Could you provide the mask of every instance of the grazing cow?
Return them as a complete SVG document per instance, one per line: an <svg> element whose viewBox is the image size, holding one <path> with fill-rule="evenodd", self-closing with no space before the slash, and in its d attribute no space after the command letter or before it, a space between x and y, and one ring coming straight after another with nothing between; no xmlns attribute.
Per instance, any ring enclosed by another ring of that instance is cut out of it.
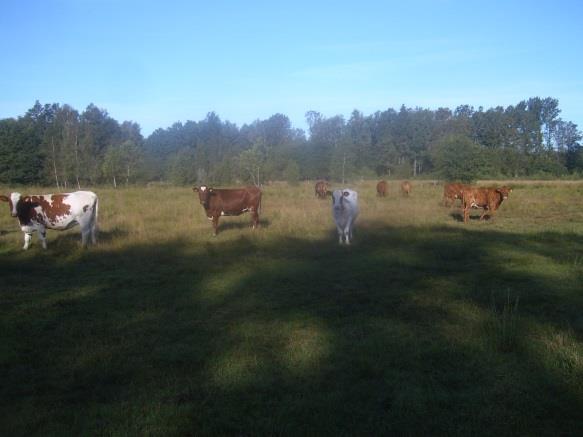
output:
<svg viewBox="0 0 583 437"><path fill-rule="evenodd" d="M382 180L378 182L376 186L377 196L381 197L385 197L388 191L388 183L384 180Z"/></svg>
<svg viewBox="0 0 583 437"><path fill-rule="evenodd" d="M467 187L462 189L462 201L464 216L464 223L468 222L470 208L483 208L483 212L479 219L484 220L486 213L492 219L496 211L500 206L503 201L507 199L512 189L507 187L493 188L485 188Z"/></svg>
<svg viewBox="0 0 583 437"><path fill-rule="evenodd" d="M462 199L462 190L470 188L470 186L459 183L450 183L444 185L443 200L444 206L450 206L450 207L454 205L456 199Z"/></svg>
<svg viewBox="0 0 583 437"><path fill-rule="evenodd" d="M349 189L344 189L342 190L335 190L332 194L333 205L332 208L333 216L337 229L339 237L339 244L343 244L343 238L348 246L352 238L354 222L359 214L358 199L357 192Z"/></svg>
<svg viewBox="0 0 583 437"><path fill-rule="evenodd" d="M202 185L203 186L193 188L193 191L198 193L199 199L201 204L204 208L208 219L212 221L213 229L213 235L216 236L220 216L237 216L248 211L251 213L253 222L253 229L259 226L259 214L261 203L261 197L262 193L260 189L254 186L237 189L218 189Z"/></svg>
<svg viewBox="0 0 583 437"><path fill-rule="evenodd" d="M325 181L318 181L315 185L315 196L321 199L327 198L327 194L329 190L329 183Z"/></svg>
<svg viewBox="0 0 583 437"><path fill-rule="evenodd" d="M18 218L21 228L24 233L24 250L28 249L31 241L33 232L38 231L43 248L47 249L46 234L46 229L65 230L79 224L81 228L82 246L86 247L90 235L93 244L96 244L96 235L98 208L98 199L95 193L87 191L79 191L70 193L23 196L19 193L13 192L9 197L0 195L0 200L8 202L12 216Z"/></svg>
<svg viewBox="0 0 583 437"><path fill-rule="evenodd" d="M410 182L408 181L403 181L401 184L401 191L402 195L407 196L409 196L411 192L412 188L412 186Z"/></svg>

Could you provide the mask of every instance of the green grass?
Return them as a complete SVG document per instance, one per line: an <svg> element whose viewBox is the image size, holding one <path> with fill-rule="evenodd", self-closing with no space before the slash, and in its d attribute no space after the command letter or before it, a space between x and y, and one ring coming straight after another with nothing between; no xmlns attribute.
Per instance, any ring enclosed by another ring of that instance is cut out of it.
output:
<svg viewBox="0 0 583 437"><path fill-rule="evenodd" d="M43 251L35 236L30 251L22 251L22 234L3 203L0 218L0 423L4 435L390 435L576 435L580 433L583 401L583 192L581 184L524 184L515 190L493 220L478 222L478 213L464 226L459 209L440 207L442 187L416 183L411 198L400 197L396 183L391 183L388 198L376 199L373 181L356 184L362 208L352 247L338 247L328 201L314 199L312 183L291 188L282 183L264 188L262 230L251 231L249 215L222 219L217 238L189 188L100 189L100 244L82 251L79 231L48 232L48 251Z"/></svg>

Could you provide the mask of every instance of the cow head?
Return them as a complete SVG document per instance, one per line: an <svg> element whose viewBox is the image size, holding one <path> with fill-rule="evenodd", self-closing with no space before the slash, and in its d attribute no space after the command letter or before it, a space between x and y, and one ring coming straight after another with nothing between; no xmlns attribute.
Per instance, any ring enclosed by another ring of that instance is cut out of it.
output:
<svg viewBox="0 0 583 437"><path fill-rule="evenodd" d="M336 210L343 210L344 208L345 199L349 198L351 194L349 191L343 190L335 190L332 194L332 198L333 208Z"/></svg>
<svg viewBox="0 0 583 437"><path fill-rule="evenodd" d="M506 200L511 192L512 192L512 189L508 187L499 187L501 188L497 188L496 191L501 194L502 198L502 200Z"/></svg>
<svg viewBox="0 0 583 437"><path fill-rule="evenodd" d="M211 187L207 187L206 185L202 185L199 187L193 187L193 191L198 193L200 204L204 206L206 208L208 205L209 199L213 192L213 188Z"/></svg>

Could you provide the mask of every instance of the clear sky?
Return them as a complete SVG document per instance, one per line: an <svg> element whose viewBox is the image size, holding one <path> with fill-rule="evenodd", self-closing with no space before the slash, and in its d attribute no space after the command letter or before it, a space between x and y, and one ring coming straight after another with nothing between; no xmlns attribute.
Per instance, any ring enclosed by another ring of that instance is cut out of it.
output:
<svg viewBox="0 0 583 437"><path fill-rule="evenodd" d="M434 109L468 104L478 107L508 106L533 96L559 98L562 119L575 122L583 131L583 1L441 0L375 1L257 1L37 0L2 0L0 7L0 118L20 116L38 100L42 103L67 103L82 112L92 102L119 121L130 120L140 123L144 136L179 121L200 120L213 110L222 118L240 125L281 113L289 116L294 127L305 128L305 111L314 110L329 116L341 114L347 117L354 108L367 114L404 105Z"/></svg>

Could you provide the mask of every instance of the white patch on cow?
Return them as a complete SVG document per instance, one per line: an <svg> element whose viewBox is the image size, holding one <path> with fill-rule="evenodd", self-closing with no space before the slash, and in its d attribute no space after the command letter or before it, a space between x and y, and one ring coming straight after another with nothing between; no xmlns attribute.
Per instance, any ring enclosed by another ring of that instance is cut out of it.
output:
<svg viewBox="0 0 583 437"><path fill-rule="evenodd" d="M205 192L207 188L206 186L201 186L200 189L201 192Z"/></svg>

